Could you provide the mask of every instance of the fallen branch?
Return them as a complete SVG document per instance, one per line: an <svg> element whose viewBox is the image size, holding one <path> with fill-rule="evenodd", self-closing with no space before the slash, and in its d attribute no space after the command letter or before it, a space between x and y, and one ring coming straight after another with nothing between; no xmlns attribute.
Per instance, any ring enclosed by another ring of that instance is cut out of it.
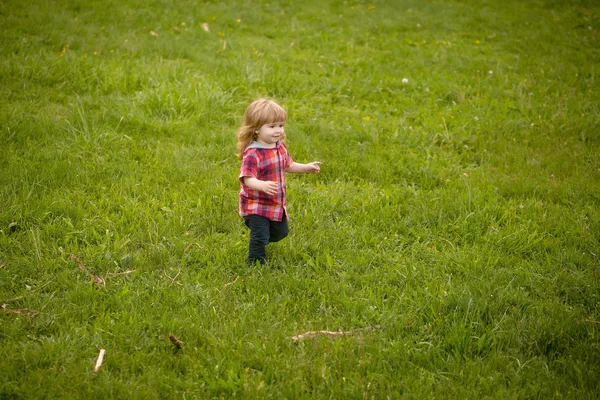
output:
<svg viewBox="0 0 600 400"><path fill-rule="evenodd" d="M104 279L99 276L97 276L88 271L84 264L78 259L76 255L72 254L71 257L77 264L79 268L93 280L98 287L104 287L105 283Z"/></svg>
<svg viewBox="0 0 600 400"><path fill-rule="evenodd" d="M309 331L303 334L298 335L291 338L295 343L297 343L306 339L310 339L314 338L318 336L324 336L328 337L333 338L352 335L363 331L381 329L380 325L346 331L328 331L324 330L314 331Z"/></svg>
<svg viewBox="0 0 600 400"><path fill-rule="evenodd" d="M94 372L98 372L98 371L102 365L106 351L105 349L100 349L98 357L94 368Z"/></svg>
<svg viewBox="0 0 600 400"><path fill-rule="evenodd" d="M13 314L30 316L34 316L39 314L39 311L30 309L8 309L6 304L2 304L2 308L6 314Z"/></svg>
<svg viewBox="0 0 600 400"><path fill-rule="evenodd" d="M174 344L177 349L182 349L184 345L184 342L183 342L172 334L173 333L169 333L168 337L173 344Z"/></svg>

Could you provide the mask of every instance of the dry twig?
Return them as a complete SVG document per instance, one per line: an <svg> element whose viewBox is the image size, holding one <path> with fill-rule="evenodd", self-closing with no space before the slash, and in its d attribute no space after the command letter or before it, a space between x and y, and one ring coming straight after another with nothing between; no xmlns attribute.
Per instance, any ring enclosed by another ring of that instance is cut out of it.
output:
<svg viewBox="0 0 600 400"><path fill-rule="evenodd" d="M96 286L100 287L104 287L105 283L104 279L99 276L97 276L88 271L84 264L80 261L76 255L72 254L71 257L77 264L80 269L85 273L95 282Z"/></svg>
<svg viewBox="0 0 600 400"><path fill-rule="evenodd" d="M39 311L30 309L8 309L6 304L2 304L2 308L6 314L13 314L30 316L34 316L39 314Z"/></svg>
<svg viewBox="0 0 600 400"><path fill-rule="evenodd" d="M324 330L314 331L309 331L303 334L297 335L292 337L292 340L297 343L306 339L311 339L321 335L324 336L334 338L338 337L345 336L353 335L362 331L368 330L372 330L381 329L381 326L372 326L370 327L357 329L346 331L328 331Z"/></svg>
<svg viewBox="0 0 600 400"><path fill-rule="evenodd" d="M184 345L184 342L183 342L172 334L173 333L169 333L168 337L172 343L176 346L177 349L182 349Z"/></svg>
<svg viewBox="0 0 600 400"><path fill-rule="evenodd" d="M315 338L319 335L330 337L338 337L342 336L351 335L355 333L355 331L328 331L322 330L318 331L309 331L303 334L291 337L294 342L298 342L307 339Z"/></svg>
<svg viewBox="0 0 600 400"><path fill-rule="evenodd" d="M94 372L98 372L98 371L102 365L103 361L106 351L105 349L100 349L98 357L94 368Z"/></svg>

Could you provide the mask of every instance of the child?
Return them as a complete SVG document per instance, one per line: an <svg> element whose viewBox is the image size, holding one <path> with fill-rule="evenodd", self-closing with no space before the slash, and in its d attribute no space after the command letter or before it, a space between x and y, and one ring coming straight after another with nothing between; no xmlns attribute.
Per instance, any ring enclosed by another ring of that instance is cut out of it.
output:
<svg viewBox="0 0 600 400"><path fill-rule="evenodd" d="M285 137L284 126L287 119L287 112L272 100L260 99L251 103L246 109L241 128L237 131L239 154L242 160L239 178L241 185L239 211L250 231L248 263L253 265L258 261L262 266L266 261L266 245L271 242L276 242L286 237L289 231L287 219L285 172L302 173L319 173L321 162L316 161L306 164L295 163L288 153L284 141Z"/></svg>

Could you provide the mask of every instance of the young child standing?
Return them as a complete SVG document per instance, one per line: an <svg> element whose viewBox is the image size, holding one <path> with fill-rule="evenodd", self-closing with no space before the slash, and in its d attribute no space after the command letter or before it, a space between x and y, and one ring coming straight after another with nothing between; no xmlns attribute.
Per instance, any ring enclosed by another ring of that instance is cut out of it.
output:
<svg viewBox="0 0 600 400"><path fill-rule="evenodd" d="M239 212L250 229L250 235L248 255L248 263L253 265L258 261L262 266L266 261L266 244L283 240L289 233L286 205L286 192L285 173L319 173L321 162L316 161L306 164L295 163L290 156L284 143L285 136L284 127L287 117L287 112L273 100L260 99L251 103L246 109L241 128L237 131L239 153L242 163L239 176L241 187L239 205Z"/></svg>

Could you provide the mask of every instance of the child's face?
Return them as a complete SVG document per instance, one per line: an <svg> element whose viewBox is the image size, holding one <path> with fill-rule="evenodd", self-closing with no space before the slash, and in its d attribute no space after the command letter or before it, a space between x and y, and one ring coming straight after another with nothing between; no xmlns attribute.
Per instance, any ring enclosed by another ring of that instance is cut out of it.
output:
<svg viewBox="0 0 600 400"><path fill-rule="evenodd" d="M270 147L275 147L276 143L283 137L284 132L284 128L285 122L275 122L262 125L258 130L257 138L257 142Z"/></svg>

